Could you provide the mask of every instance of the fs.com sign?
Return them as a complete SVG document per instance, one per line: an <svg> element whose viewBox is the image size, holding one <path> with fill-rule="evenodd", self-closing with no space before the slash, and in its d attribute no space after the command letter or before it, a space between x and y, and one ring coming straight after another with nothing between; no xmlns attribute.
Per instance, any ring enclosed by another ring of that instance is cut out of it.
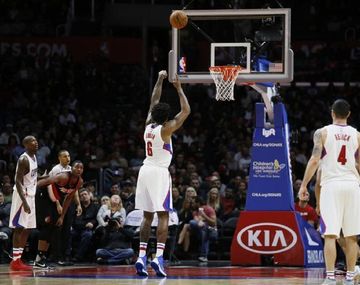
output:
<svg viewBox="0 0 360 285"><path fill-rule="evenodd" d="M240 246L248 251L260 254L274 254L283 252L288 250L295 246L297 240L297 236L295 232L290 228L284 225L275 223L259 223L250 225L242 229L237 235L237 241Z"/></svg>

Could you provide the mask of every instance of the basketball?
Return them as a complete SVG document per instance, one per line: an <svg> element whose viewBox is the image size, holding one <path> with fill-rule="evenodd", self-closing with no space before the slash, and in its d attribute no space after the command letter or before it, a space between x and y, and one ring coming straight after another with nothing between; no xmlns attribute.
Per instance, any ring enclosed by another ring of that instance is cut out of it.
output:
<svg viewBox="0 0 360 285"><path fill-rule="evenodd" d="M184 12L180 10L174 10L170 16L170 22L171 26L177 29L181 29L185 27L187 25L188 21L188 17L185 12Z"/></svg>

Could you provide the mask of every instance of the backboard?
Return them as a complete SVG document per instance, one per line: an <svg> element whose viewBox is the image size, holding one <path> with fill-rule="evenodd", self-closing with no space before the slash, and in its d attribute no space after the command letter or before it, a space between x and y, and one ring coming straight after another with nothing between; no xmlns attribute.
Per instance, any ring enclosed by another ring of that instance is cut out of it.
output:
<svg viewBox="0 0 360 285"><path fill-rule="evenodd" d="M236 83L247 82L290 82L293 78L293 53L290 48L291 38L291 9L229 9L227 10L184 10L189 19L188 25L180 30L172 28L172 49L169 53L169 81L173 81L177 73L182 83L212 83L213 81L209 72L209 66L228 65L240 65L242 69L237 78Z"/></svg>

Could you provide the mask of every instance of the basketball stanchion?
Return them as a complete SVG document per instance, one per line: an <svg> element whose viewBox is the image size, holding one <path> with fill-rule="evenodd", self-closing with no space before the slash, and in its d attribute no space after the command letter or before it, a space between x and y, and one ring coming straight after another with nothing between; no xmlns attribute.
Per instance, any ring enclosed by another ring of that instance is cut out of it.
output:
<svg viewBox="0 0 360 285"><path fill-rule="evenodd" d="M267 125L267 120L265 116L265 103L256 103L255 126L251 150L251 160L245 210L240 213L231 248L231 265L267 265L290 266L324 267L323 245L320 234L297 213L294 208L289 139L289 127L285 105L280 102L273 103L274 119L272 125Z"/></svg>

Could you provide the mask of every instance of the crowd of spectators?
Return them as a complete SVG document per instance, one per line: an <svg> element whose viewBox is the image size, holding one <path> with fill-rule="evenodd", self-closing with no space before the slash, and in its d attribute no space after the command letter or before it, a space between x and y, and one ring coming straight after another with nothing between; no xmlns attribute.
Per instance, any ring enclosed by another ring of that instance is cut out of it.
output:
<svg viewBox="0 0 360 285"><path fill-rule="evenodd" d="M47 1L33 0L27 1L15 0L13 1L0 1L0 35L15 36L30 36L28 35L37 36L49 36L55 34L57 26L65 23L64 20L68 11L68 5L67 1L55 0Z"/></svg>

